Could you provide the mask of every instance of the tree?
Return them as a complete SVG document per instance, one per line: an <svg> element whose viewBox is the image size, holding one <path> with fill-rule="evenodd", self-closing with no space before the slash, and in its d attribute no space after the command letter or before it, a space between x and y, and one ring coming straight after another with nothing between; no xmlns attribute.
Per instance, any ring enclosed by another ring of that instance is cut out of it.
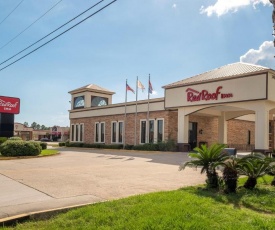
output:
<svg viewBox="0 0 275 230"><path fill-rule="evenodd" d="M26 128L27 127L29 126L28 123L28 122L24 122L23 124Z"/></svg>
<svg viewBox="0 0 275 230"><path fill-rule="evenodd" d="M37 128L37 124L38 123L34 122L31 124L31 129L32 127L35 131Z"/></svg>
<svg viewBox="0 0 275 230"><path fill-rule="evenodd" d="M224 184L225 182L225 188L224 192L227 193L236 193L237 185L239 174L238 170L239 166L238 162L241 160L232 156L230 156L227 160L215 163L213 166L214 167L221 166L224 168L222 169Z"/></svg>
<svg viewBox="0 0 275 230"><path fill-rule="evenodd" d="M214 144L209 147L209 149L206 145L202 145L199 149L199 147L194 148L194 152L189 154L190 157L195 158L195 159L185 163L184 164L180 166L179 170L183 170L184 168L188 166L197 168L198 167L202 167L201 172L202 173L206 172L207 179L206 182L208 187L211 188L218 188L219 186L218 179L218 175L216 171L215 167L212 167L214 163L218 162L222 162L229 158L228 154L223 154L222 151L225 147L225 145L221 144Z"/></svg>

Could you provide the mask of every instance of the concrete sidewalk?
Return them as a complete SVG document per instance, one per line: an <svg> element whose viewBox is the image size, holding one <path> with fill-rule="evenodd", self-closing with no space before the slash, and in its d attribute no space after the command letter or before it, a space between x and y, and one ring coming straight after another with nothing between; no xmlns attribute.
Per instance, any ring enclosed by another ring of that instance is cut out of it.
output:
<svg viewBox="0 0 275 230"><path fill-rule="evenodd" d="M0 223L5 218L9 218L19 215L27 215L31 213L54 209L63 208L71 206L87 204L126 197L133 195L151 192L177 189L184 186L201 184L205 182L205 175L201 175L199 170L195 170L188 168L183 171L178 171L178 166L183 162L189 160L186 153L161 153L126 151L75 149L75 151L63 149L60 155L51 157L13 160L0 161Z"/></svg>

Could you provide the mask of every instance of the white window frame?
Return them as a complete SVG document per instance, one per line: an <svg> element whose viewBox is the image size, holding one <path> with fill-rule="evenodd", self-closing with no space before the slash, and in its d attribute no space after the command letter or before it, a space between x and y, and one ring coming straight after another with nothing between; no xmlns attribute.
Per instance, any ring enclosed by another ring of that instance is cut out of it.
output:
<svg viewBox="0 0 275 230"><path fill-rule="evenodd" d="M94 143L105 143L106 137L106 131L105 133L106 129L106 125L105 122L95 122L94 131ZM101 132L102 134L101 129L101 125L104 124L104 141L101 140ZM96 141L96 126L98 123L98 141Z"/></svg>
<svg viewBox="0 0 275 230"><path fill-rule="evenodd" d="M158 121L160 121L160 119L163 123L162 132L163 136L162 134L162 140L160 141L164 141L164 118L157 118L155 119L149 119L149 122L147 122L147 119L140 119L140 133L139 143L142 144L149 143L149 123L150 121L154 121L154 136L153 140L154 139L153 143L158 143ZM145 124L146 129L145 134L145 143L142 143L141 140L142 127L141 123L145 121L146 126Z"/></svg>
<svg viewBox="0 0 275 230"><path fill-rule="evenodd" d="M124 137L123 133L124 125L124 121L112 121L111 124L111 143L114 144L123 144L124 142ZM119 124L122 123L122 140L123 141L119 142ZM113 138L113 126L114 122L116 125L116 140L114 143Z"/></svg>
<svg viewBox="0 0 275 230"><path fill-rule="evenodd" d="M71 134L70 136L71 142L84 142L84 123L73 123L75 124L71 124L71 131L70 129ZM82 124L82 140L80 139L81 135L80 128ZM78 139L76 136L76 129L78 129ZM72 128L73 127L75 128ZM77 139L79 140L76 140Z"/></svg>

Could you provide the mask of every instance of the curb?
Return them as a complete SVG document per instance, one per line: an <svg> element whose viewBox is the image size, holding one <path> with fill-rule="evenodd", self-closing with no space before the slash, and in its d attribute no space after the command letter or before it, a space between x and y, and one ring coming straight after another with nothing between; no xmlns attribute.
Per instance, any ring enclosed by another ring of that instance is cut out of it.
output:
<svg viewBox="0 0 275 230"><path fill-rule="evenodd" d="M18 223L21 223L26 221L35 220L45 220L49 219L54 216L58 214L65 213L73 209L79 208L90 205L95 204L95 202L91 203L89 203L77 205L69 206L60 208L45 210L36 212L32 212L18 215L8 217L0 219L0 227L10 226L14 226Z"/></svg>

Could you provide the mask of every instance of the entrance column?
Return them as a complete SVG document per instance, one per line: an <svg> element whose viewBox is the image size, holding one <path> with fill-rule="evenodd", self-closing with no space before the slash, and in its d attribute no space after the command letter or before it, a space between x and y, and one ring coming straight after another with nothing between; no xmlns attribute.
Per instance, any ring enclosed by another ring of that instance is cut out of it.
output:
<svg viewBox="0 0 275 230"><path fill-rule="evenodd" d="M178 143L179 151L184 152L190 151L189 150L189 146L188 142L189 138L189 118L188 114L186 117L184 108L180 108L179 110L178 108Z"/></svg>
<svg viewBox="0 0 275 230"><path fill-rule="evenodd" d="M218 119L218 142L221 144L227 144L227 121L225 119L225 112L222 112Z"/></svg>
<svg viewBox="0 0 275 230"><path fill-rule="evenodd" d="M269 111L267 107L265 106L258 108L255 112L255 149L265 149L265 150L269 149Z"/></svg>

